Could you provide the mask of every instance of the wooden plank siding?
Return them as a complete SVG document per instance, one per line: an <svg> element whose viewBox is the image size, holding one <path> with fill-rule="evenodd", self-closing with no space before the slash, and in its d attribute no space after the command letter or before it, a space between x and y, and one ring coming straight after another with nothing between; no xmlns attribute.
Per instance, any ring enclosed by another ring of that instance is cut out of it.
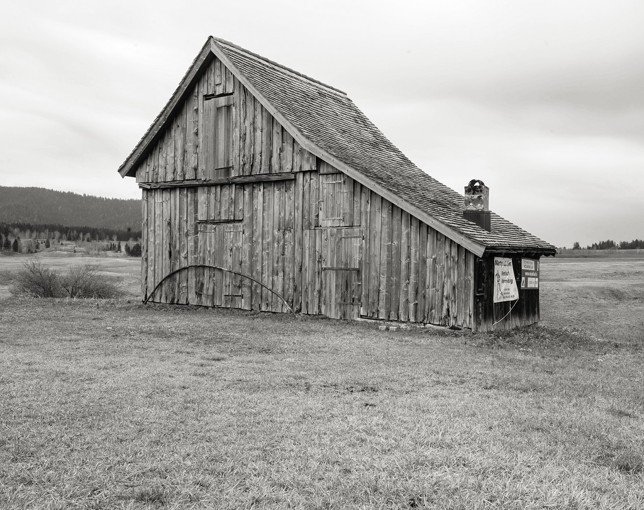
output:
<svg viewBox="0 0 644 510"><path fill-rule="evenodd" d="M138 166L136 177L143 189L143 251L142 284L144 296L150 296L159 282L175 271L152 296L150 301L283 312L289 308L298 312L348 319L357 317L474 328L475 257L472 253L300 146L276 119L237 80L216 58L186 94L185 101ZM194 265L215 266L185 269Z"/></svg>

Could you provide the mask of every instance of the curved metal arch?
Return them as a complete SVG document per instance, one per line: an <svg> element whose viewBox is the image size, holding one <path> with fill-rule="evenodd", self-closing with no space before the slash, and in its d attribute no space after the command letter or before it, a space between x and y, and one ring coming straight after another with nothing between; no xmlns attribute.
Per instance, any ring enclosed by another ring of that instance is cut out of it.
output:
<svg viewBox="0 0 644 510"><path fill-rule="evenodd" d="M289 312L294 313L293 309L289 305L283 297L259 281L250 276L234 271L217 266L204 264L193 264L191 265L185 266L175 270L166 275L155 287L152 292L145 297L143 303L147 304L149 300L167 279L184 270L192 268L206 268L219 270L239 276L243 278L246 278L259 285L279 298L287 308Z"/></svg>

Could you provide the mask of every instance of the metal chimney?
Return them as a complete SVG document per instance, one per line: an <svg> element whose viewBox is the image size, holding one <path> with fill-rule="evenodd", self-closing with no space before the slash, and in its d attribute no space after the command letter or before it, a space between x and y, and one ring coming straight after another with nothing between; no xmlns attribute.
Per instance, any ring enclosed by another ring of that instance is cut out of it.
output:
<svg viewBox="0 0 644 510"><path fill-rule="evenodd" d="M491 223L489 207L489 189L482 180L472 179L465 188L464 205L464 210L463 214L464 218L475 223L482 228L491 233Z"/></svg>

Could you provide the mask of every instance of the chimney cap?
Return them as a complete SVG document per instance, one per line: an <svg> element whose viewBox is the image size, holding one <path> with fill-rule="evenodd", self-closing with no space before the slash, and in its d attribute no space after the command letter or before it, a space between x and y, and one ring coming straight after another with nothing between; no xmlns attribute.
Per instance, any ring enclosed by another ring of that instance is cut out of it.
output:
<svg viewBox="0 0 644 510"><path fill-rule="evenodd" d="M482 193L487 187L482 180L478 179L472 179L465 188L465 192L469 194Z"/></svg>

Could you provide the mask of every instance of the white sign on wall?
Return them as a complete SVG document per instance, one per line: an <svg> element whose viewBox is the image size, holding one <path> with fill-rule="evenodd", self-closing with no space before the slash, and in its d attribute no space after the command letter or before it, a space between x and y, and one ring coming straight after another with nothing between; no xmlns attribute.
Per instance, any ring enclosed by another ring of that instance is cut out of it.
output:
<svg viewBox="0 0 644 510"><path fill-rule="evenodd" d="M539 261L534 259L521 259L521 289L539 289Z"/></svg>
<svg viewBox="0 0 644 510"><path fill-rule="evenodd" d="M494 260L494 292L493 301L494 303L517 300L519 296L514 270L511 258L495 257Z"/></svg>

